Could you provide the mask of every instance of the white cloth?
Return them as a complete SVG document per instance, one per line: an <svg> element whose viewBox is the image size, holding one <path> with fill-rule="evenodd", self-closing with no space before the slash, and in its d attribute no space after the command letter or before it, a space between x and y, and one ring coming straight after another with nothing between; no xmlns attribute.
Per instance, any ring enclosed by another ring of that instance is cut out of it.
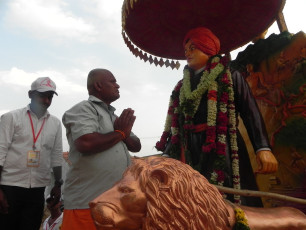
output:
<svg viewBox="0 0 306 230"><path fill-rule="evenodd" d="M15 110L2 115L0 123L0 165L3 167L0 184L27 188L38 187L46 187L50 182L50 171L52 167L61 166L63 161L62 152L62 132L61 123L59 119L52 115L47 111L44 116L39 119L37 117L30 109L29 105L26 107ZM35 133L35 137L40 129L45 118L45 123L35 145L37 150L40 151L39 167L27 167L27 155L28 151L32 150L33 142L33 137L31 123L27 111L30 111L31 116Z"/></svg>
<svg viewBox="0 0 306 230"><path fill-rule="evenodd" d="M48 223L48 222L51 216L50 216L47 218L45 220L43 224L43 230L60 230L61 224L62 226L63 212L53 223L50 227Z"/></svg>

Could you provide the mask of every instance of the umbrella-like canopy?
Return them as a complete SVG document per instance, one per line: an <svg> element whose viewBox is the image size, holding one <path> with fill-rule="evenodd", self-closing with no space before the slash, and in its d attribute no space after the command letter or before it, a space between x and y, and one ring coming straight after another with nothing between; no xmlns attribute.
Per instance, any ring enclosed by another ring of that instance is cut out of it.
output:
<svg viewBox="0 0 306 230"><path fill-rule="evenodd" d="M247 43L264 31L274 22L284 6L286 0L124 0L122 8L122 34L127 45L134 54L142 59L161 65L166 64L163 60L157 57L179 60L185 59L183 48L183 39L185 34L191 29L196 27L203 26L208 28L219 37L221 44L221 53L227 53ZM178 62L167 62L172 68L179 66ZM154 59L151 55L157 56Z"/></svg>

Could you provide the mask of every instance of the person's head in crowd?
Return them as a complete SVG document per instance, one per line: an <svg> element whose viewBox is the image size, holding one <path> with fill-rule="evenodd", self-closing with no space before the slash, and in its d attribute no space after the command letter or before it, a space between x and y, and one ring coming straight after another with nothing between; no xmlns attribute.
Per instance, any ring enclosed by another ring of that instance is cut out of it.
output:
<svg viewBox="0 0 306 230"><path fill-rule="evenodd" d="M220 49L220 42L216 35L210 30L204 27L199 27L190 30L185 36L183 43L184 50L188 65L191 69L196 70L200 69L205 66L210 57L215 55L219 53Z"/></svg>
<svg viewBox="0 0 306 230"><path fill-rule="evenodd" d="M47 207L51 214L55 212L55 213L60 211L61 212L62 212L64 207L63 204L63 200L62 198L58 199L53 198L49 196L46 200Z"/></svg>
<svg viewBox="0 0 306 230"><path fill-rule="evenodd" d="M95 96L101 100L105 103L109 105L120 97L119 91L119 87L120 87L117 83L116 79L110 71L105 69L94 69L89 72L87 82L87 87L89 95Z"/></svg>
<svg viewBox="0 0 306 230"><path fill-rule="evenodd" d="M56 90L56 86L54 82L48 77L41 77L39 78L38 78L33 82L31 86L31 90L29 90L28 95L31 100L30 107L33 112L37 115L40 116L44 115L47 110L51 104L52 103L53 95L56 94L57 96Z"/></svg>

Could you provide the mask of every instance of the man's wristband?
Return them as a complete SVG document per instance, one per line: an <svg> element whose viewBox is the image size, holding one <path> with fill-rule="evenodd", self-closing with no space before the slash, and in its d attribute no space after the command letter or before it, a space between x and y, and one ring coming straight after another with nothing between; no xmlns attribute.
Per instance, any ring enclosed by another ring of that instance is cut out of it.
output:
<svg viewBox="0 0 306 230"><path fill-rule="evenodd" d="M116 132L120 133L122 136L124 141L125 138L126 140L126 136L124 132L120 130L113 130Z"/></svg>
<svg viewBox="0 0 306 230"><path fill-rule="evenodd" d="M63 183L63 179L61 179L54 182L55 187L56 186L61 187Z"/></svg>

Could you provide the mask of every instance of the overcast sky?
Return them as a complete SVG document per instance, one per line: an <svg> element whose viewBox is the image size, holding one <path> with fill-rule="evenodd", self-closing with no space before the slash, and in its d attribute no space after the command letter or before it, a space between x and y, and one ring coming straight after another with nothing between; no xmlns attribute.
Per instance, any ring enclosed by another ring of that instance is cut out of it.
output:
<svg viewBox="0 0 306 230"><path fill-rule="evenodd" d="M94 68L105 68L110 70L118 80L121 98L112 104L117 108L116 113L119 115L123 109L129 107L135 110L136 118L133 131L141 140L143 148L138 156L150 155L159 153L153 148L162 133L170 94L176 82L182 78L182 67L178 70L152 65L134 57L124 43L121 34L121 12L122 0L0 0L0 33L1 49L0 72L0 115L11 110L26 106L30 101L27 94L31 84L37 77L48 76L54 80L57 86L58 97L55 96L49 111L60 119L65 111L80 101L88 98L86 87L87 73ZM283 13L290 33L296 33L300 31L306 31L306 0L287 0ZM275 22L269 30L267 36L273 33L280 33ZM63 136L64 152L69 150L63 126ZM237 51L233 51L231 57L236 58ZM180 65L185 66L185 60Z"/></svg>

